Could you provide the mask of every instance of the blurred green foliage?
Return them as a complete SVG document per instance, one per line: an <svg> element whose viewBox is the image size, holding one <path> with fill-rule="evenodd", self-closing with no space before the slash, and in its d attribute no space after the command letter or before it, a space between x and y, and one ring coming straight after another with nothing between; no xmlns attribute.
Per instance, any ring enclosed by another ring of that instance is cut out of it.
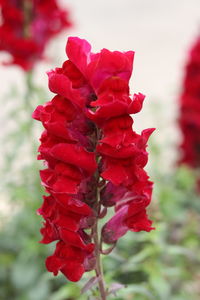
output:
<svg viewBox="0 0 200 300"><path fill-rule="evenodd" d="M199 239L200 205L199 196L195 194L195 176L192 171L184 167L178 168L167 173L158 165L150 170L152 178L155 182L154 198L148 212L154 221L155 230L149 233L144 232L136 233L130 232L119 241L117 246L111 254L103 258L105 277L108 286L115 291L115 284L121 284L121 289L110 295L109 299L122 300L189 300L200 300L200 289L199 285L200 277L200 243ZM76 300L96 299L96 287L81 296L81 289L93 273L87 273L79 283L69 283L62 275L55 277L46 271L44 263L46 257L53 251L54 245L45 246L38 243L40 236L41 218L36 214L36 210L42 203L42 190L40 185L38 172L39 166L35 161L36 152L35 139L35 124L29 120L32 108L27 102L27 96L10 111L8 117L15 121L16 127L6 136L4 167L2 171L3 176L2 185L7 203L11 208L8 216L3 215L0 224L0 263L1 267L0 278L0 300ZM41 89L35 89L31 85L32 95L35 100L35 107L39 100L47 98ZM155 162L160 153L154 144L151 155ZM10 97L13 102L13 97L24 98L14 92Z"/></svg>

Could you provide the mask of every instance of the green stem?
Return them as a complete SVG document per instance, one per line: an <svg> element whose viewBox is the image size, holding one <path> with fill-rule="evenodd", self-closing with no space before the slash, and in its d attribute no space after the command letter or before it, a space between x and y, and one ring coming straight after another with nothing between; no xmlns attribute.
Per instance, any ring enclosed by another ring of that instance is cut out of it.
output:
<svg viewBox="0 0 200 300"><path fill-rule="evenodd" d="M104 284L103 272L101 264L101 260L99 247L99 243L98 232L97 234L98 229L97 222L96 225L94 229L95 231L94 236L94 240L96 248L95 250L96 262L96 267L95 269L96 275L98 278L99 291L101 296L101 298L102 300L106 300L107 299L106 295L105 282Z"/></svg>
<svg viewBox="0 0 200 300"><path fill-rule="evenodd" d="M100 191L98 187L97 189L97 211L96 209L97 213L96 221L93 227L93 238L95 246L95 251L96 263L95 272L98 279L99 293L100 291L101 300L105 300L107 299L107 295L105 285L103 271L101 260L100 242L98 228L98 215L100 211Z"/></svg>
<svg viewBox="0 0 200 300"><path fill-rule="evenodd" d="M94 207L93 207L96 212L96 219L94 224L92 228L92 235L95 247L95 255L96 261L95 272L98 279L99 293L100 291L101 300L106 300L107 298L107 294L105 286L104 279L103 270L101 260L101 240L99 237L98 223L99 217L101 211L100 192L101 191L100 176L98 168L95 174L96 180L96 188L95 186L96 192L96 201ZM95 149L97 145L97 144L100 139L101 135L100 131L96 126L95 141ZM97 165L99 164L100 160L98 156L96 158Z"/></svg>

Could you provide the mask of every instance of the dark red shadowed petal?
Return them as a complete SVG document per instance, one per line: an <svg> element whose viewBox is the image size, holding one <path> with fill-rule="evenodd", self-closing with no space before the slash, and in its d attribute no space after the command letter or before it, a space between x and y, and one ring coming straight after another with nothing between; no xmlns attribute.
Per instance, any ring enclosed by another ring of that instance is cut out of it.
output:
<svg viewBox="0 0 200 300"><path fill-rule="evenodd" d="M79 234L65 229L64 228L60 228L59 233L60 231L60 235L63 241L70 245L75 246L75 247L83 249L89 252L93 251L94 247L93 248L93 244L85 244Z"/></svg>

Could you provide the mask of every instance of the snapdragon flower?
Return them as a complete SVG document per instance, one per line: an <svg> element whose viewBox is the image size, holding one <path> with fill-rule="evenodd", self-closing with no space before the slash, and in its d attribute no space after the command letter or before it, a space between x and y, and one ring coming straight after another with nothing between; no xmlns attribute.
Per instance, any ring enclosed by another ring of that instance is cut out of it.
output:
<svg viewBox="0 0 200 300"><path fill-rule="evenodd" d="M112 51L104 49L99 53L95 54L91 52L91 46L86 40L70 37L67 42L66 51L68 58L61 67L49 72L49 89L57 95L50 101L43 105L38 106L33 114L33 118L41 121L45 129L41 137L38 158L45 161L45 168L40 173L42 183L49 196L44 196L44 203L38 211L44 218L44 227L40 230L43 236L42 243L57 241L55 252L46 261L47 269L55 275L60 271L71 281L78 281L84 272L95 269L97 276L101 275L99 260L100 252L104 253L102 247L102 243L115 245L118 239L129 230L137 232L142 230L149 231L153 229L152 222L147 215L146 208L151 203L152 184L144 168L148 160L148 154L146 150L148 139L154 129L144 129L140 135L133 130L133 120L130 114L138 113L141 109L145 97L141 93L130 96L129 89L129 81L132 72L134 52L130 51L126 52ZM97 226L99 218L104 218L110 206L114 207L114 216L104 224L99 239ZM103 289L103 282L99 288Z"/></svg>
<svg viewBox="0 0 200 300"><path fill-rule="evenodd" d="M188 61L186 65L183 85L183 89L180 98L180 108L179 125L181 130L182 136L182 142L180 147L182 156L179 161L181 164L185 164L193 168L200 168L200 38L199 36L195 43L192 47L189 54Z"/></svg>
<svg viewBox="0 0 200 300"><path fill-rule="evenodd" d="M0 32L0 51L8 52L11 56L11 60L5 63L8 64L13 64L18 65L27 71L33 68L33 67L38 60L42 59L45 48L50 39L63 30L71 26L71 24L68 11L60 8L57 3L57 0L0 0L1 19Z"/></svg>

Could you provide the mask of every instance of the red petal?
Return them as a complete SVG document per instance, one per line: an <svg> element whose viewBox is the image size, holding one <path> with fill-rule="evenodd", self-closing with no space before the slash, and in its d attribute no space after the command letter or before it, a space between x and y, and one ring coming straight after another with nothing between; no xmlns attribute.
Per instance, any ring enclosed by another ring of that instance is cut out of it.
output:
<svg viewBox="0 0 200 300"><path fill-rule="evenodd" d="M92 174L93 173L94 173L97 167L95 159L95 156L93 152L89 152L87 151L82 147L72 144L58 143L60 144L55 145L50 151L51 155L55 158L62 161L67 163L72 164L85 170Z"/></svg>
<svg viewBox="0 0 200 300"><path fill-rule="evenodd" d="M76 231L74 232L78 231L79 228L80 214L78 218L76 218L73 216L61 214L60 213L54 223L56 224L56 226L60 227L65 228L71 231Z"/></svg>
<svg viewBox="0 0 200 300"><path fill-rule="evenodd" d="M90 56L91 46L86 40L75 37L69 37L68 40L66 47L66 52L68 57L80 71L84 74L85 74L86 69L88 62Z"/></svg>
<svg viewBox="0 0 200 300"><path fill-rule="evenodd" d="M123 167L119 165L113 165L115 164L111 165L106 169L106 170L101 173L101 176L105 179L111 181L113 184L118 185L119 185L127 179L128 177Z"/></svg>
<svg viewBox="0 0 200 300"><path fill-rule="evenodd" d="M41 105L39 105L34 111L32 115L32 118L36 120L39 120L40 122L40 116L43 109L43 106Z"/></svg>
<svg viewBox="0 0 200 300"><path fill-rule="evenodd" d="M73 282L76 282L80 280L85 270L84 269L83 264L81 264L77 262L71 261L67 261L66 265L61 270L61 272L65 275L67 279Z"/></svg>
<svg viewBox="0 0 200 300"><path fill-rule="evenodd" d="M42 241L41 239L40 243L47 244L59 239L59 237L55 227L54 224L53 224L47 219L45 223L44 222L44 227L40 229L40 231L43 236Z"/></svg>
<svg viewBox="0 0 200 300"><path fill-rule="evenodd" d="M60 228L59 232L60 232L61 239L63 239L63 241L70 245L83 249L87 251L90 251L94 248L90 246L93 244L85 244L79 234L65 229Z"/></svg>
<svg viewBox="0 0 200 300"><path fill-rule="evenodd" d="M134 114L139 112L142 108L143 102L145 98L146 97L142 94L141 93L137 94L134 94L133 100L131 104L129 106L128 113L130 114Z"/></svg>
<svg viewBox="0 0 200 300"><path fill-rule="evenodd" d="M53 193L54 196L56 200L57 201L62 205L67 208L67 209L76 213L84 216L88 216L92 214L92 210L91 209L87 204L83 202L78 200L79 199L74 199L72 195L68 195L64 193Z"/></svg>
<svg viewBox="0 0 200 300"><path fill-rule="evenodd" d="M57 179L53 185L49 187L56 193L61 193L76 194L78 189L79 182L76 181L67 177L63 176L58 176Z"/></svg>
<svg viewBox="0 0 200 300"><path fill-rule="evenodd" d="M73 103L80 107L83 107L85 103L86 100L82 97L81 96L78 90L72 88L72 84L71 82L65 75L61 74L56 74L56 72L54 71L52 71L48 73L49 79L49 89L53 92L58 94L66 98L72 102Z"/></svg>
<svg viewBox="0 0 200 300"><path fill-rule="evenodd" d="M46 261L45 264L46 262L46 267L49 272L53 272L55 276L59 273L58 272L64 265L65 264L63 260L59 258L54 255L47 257Z"/></svg>

